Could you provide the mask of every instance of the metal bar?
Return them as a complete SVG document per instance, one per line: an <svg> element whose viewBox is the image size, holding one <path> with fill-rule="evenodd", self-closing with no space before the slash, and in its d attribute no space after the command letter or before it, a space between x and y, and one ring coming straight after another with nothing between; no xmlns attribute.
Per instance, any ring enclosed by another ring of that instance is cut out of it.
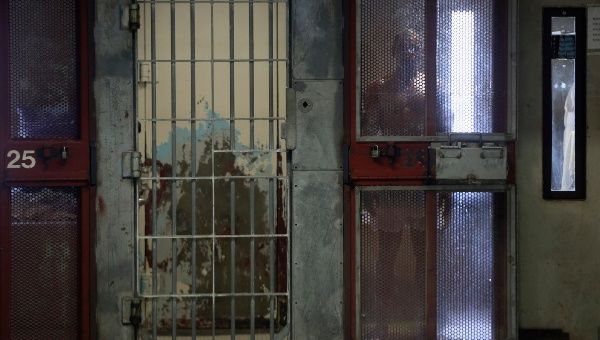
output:
<svg viewBox="0 0 600 340"><path fill-rule="evenodd" d="M230 69L229 90L229 100L230 120L231 118L230 127L230 148L235 149L236 142L235 135L235 121L233 120L235 117L235 65L233 61L229 62ZM235 57L235 26L234 3L230 1L229 6L229 56L232 61Z"/></svg>
<svg viewBox="0 0 600 340"><path fill-rule="evenodd" d="M209 4L217 3L221 4L236 3L247 3L251 2L258 3L286 3L288 0L227 0L220 1L210 0L193 0L194 3L211 3ZM191 1L185 0L139 0L138 3L188 3Z"/></svg>
<svg viewBox="0 0 600 340"><path fill-rule="evenodd" d="M171 294L154 294L140 295L145 298L158 299L164 299L176 297L179 298L207 298L211 297L226 298L234 296L235 297L249 297L253 296L260 297L289 297L289 292L279 293L269 293L257 292L253 294L240 292L231 294L229 293L219 293L211 294L213 293L197 294L179 294L175 295Z"/></svg>
<svg viewBox="0 0 600 340"><path fill-rule="evenodd" d="M176 63L171 63L170 72L171 70L171 117L176 119L177 107L176 67ZM177 235L177 190L176 181L171 181L171 205L172 235ZM175 3L170 2L170 28L171 58L176 59L176 38L175 36L176 24ZM177 239L172 239L172 261L171 290L173 295L177 294ZM176 121L171 121L171 130L172 174L176 174L177 160L177 138ZM177 336L177 298L171 298L172 339L176 340Z"/></svg>
<svg viewBox="0 0 600 340"><path fill-rule="evenodd" d="M285 238L290 237L288 233L284 234L239 234L233 235L229 234L217 235L184 235L162 236L138 236L142 240L183 240L194 239L198 240L207 239L258 239L265 238L263 239L276 238Z"/></svg>
<svg viewBox="0 0 600 340"><path fill-rule="evenodd" d="M236 217L236 199L235 192L236 194L235 182L231 180L230 185L230 236L232 236L230 240L230 287L231 295L230 305L231 311L230 328L231 340L235 340L235 333L236 335L235 326L235 296L232 295L235 293L235 253L236 249L235 238L232 237L235 235L235 229L236 225L235 221Z"/></svg>
<svg viewBox="0 0 600 340"><path fill-rule="evenodd" d="M258 179L286 179L286 176L199 176L195 177L184 176L180 177L141 177L140 180L189 180L194 179L205 180L218 179L247 179L251 178Z"/></svg>
<svg viewBox="0 0 600 340"><path fill-rule="evenodd" d="M269 179L268 206L268 221L269 231L272 235L275 230L275 210L273 206L274 202L274 192L275 188L273 179ZM270 238L269 243L269 292L275 292L275 260L274 262L275 253L274 240ZM269 27L268 31L269 51L268 53L269 59L273 59L273 3L269 1L268 8L268 23ZM273 102L273 62L269 60L269 117L274 117ZM273 297L270 297L269 302L269 319L270 339L274 340L274 317L275 301ZM269 120L269 149L272 149L274 144L273 122Z"/></svg>
<svg viewBox="0 0 600 340"><path fill-rule="evenodd" d="M155 119L157 115L157 91L156 68L156 62L151 62L151 83L152 118ZM157 294L158 279L157 276L157 240L152 240L152 249L151 253L152 259L152 290L153 294ZM156 59L156 6L154 2L151 2L151 58ZM157 181L153 179L152 186L152 235L157 235ZM157 132L157 123L153 120L152 125L152 176L157 178L157 158L156 160L157 148L156 136ZM157 339L157 329L158 319L157 300L152 300L152 333L153 339Z"/></svg>
<svg viewBox="0 0 600 340"><path fill-rule="evenodd" d="M228 58L217 58L215 59L137 59L138 63L158 62L161 63L169 63L173 62L178 63L186 62L209 63L213 62L218 63L228 63L232 62L236 63L241 62L270 62L268 61L277 62L288 62L288 59L282 58Z"/></svg>
<svg viewBox="0 0 600 340"><path fill-rule="evenodd" d="M250 232L251 236L250 241L250 290L251 294L250 311L250 339L255 340L255 317L256 313L255 288L255 273L256 269L255 252L255 238L253 237L255 233L255 179L250 180L250 191L249 195L250 207ZM255 105L254 96L254 47L254 5L252 0L249 2L248 14L248 20L249 24L248 28L249 44L249 105L250 127L250 149L255 149L254 133L255 135L254 116Z"/></svg>
<svg viewBox="0 0 600 340"><path fill-rule="evenodd" d="M211 124L211 159L212 191L211 195L212 199L212 250L211 256L212 276L212 286L211 290L212 298L211 312L212 320L211 319L212 336L213 340L216 338L216 309L215 272L216 268L215 263L216 238L214 237L216 234L215 209L215 180L214 176L215 172L215 148L214 135L215 137L214 120ZM214 114L215 100L215 76L214 61L211 61L211 104L212 106L209 118L214 119L215 113ZM211 60L214 60L214 4L211 0L210 15L211 19L210 28L210 41L211 47L210 46Z"/></svg>
<svg viewBox="0 0 600 340"><path fill-rule="evenodd" d="M144 118L140 120L145 121L158 121L156 122L164 121L168 122L175 121L182 121L186 122L195 121L204 121L208 122L225 121L270 121L283 120L286 118L280 117L256 117L252 118L244 117L236 117L234 118L212 118L214 119L198 118L191 119L187 118L152 118L150 119Z"/></svg>
<svg viewBox="0 0 600 340"><path fill-rule="evenodd" d="M191 125L191 176L196 176L197 156L196 143L197 145L196 126L196 97L195 93L196 89L195 76L196 66L194 61L190 63L190 85ZM192 245L191 264L192 268L191 272L192 276L191 280L192 292L196 294L197 288L197 238L192 238ZM190 58L194 60L196 55L195 50L195 4L193 0L190 0ZM191 182L191 231L193 236L196 236L196 185L197 180L194 178ZM196 312L197 299L192 299L191 317L192 325L191 334L192 340L196 340L196 321L197 317Z"/></svg>

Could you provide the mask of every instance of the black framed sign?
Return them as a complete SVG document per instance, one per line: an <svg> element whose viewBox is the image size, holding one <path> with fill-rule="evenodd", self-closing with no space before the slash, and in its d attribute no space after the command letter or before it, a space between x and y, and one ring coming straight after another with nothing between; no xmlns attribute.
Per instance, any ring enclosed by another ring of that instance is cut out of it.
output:
<svg viewBox="0 0 600 340"><path fill-rule="evenodd" d="M586 177L585 173L586 141L586 17L585 8L543 8L543 152L543 194L545 199L584 199L586 194Z"/></svg>

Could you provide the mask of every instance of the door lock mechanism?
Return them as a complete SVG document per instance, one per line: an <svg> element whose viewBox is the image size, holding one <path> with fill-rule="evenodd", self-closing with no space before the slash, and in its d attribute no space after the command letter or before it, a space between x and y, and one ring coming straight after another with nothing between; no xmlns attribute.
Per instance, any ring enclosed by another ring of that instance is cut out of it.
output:
<svg viewBox="0 0 600 340"><path fill-rule="evenodd" d="M40 159L46 164L50 159L57 158L66 161L69 156L69 149L66 145L61 147L41 147L36 150L36 156Z"/></svg>
<svg viewBox="0 0 600 340"><path fill-rule="evenodd" d="M381 157L386 157L390 165L393 165L398 157L400 157L401 152L399 148L398 148L393 144L388 144L385 148L381 148L376 144L371 145L369 153L371 158L375 159L379 159Z"/></svg>

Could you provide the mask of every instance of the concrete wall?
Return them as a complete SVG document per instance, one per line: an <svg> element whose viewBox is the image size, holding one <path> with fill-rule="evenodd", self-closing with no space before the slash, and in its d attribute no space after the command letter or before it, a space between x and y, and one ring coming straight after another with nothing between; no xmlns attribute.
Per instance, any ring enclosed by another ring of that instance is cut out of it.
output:
<svg viewBox="0 0 600 340"><path fill-rule="evenodd" d="M517 216L518 256L519 319L521 328L560 328L571 335L572 340L598 340L600 323L600 222L600 172L596 171L600 163L600 55L588 55L587 63L587 199L583 201L548 201L542 199L542 51L541 43L542 7L600 5L600 1L558 1L528 0L519 2L518 133L517 164L518 211Z"/></svg>

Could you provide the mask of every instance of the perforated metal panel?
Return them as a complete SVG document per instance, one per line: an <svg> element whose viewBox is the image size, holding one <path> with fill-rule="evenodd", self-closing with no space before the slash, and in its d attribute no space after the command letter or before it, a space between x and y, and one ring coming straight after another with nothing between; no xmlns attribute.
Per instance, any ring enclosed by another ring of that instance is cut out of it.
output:
<svg viewBox="0 0 600 340"><path fill-rule="evenodd" d="M503 53L494 49L493 31L494 25L494 0L439 0L437 8L437 53L436 57L438 90L437 95L437 112L439 124L438 131L443 132L470 132L487 133L494 132L493 119L494 109L493 105L494 93L497 89L493 75L494 52Z"/></svg>
<svg viewBox="0 0 600 340"><path fill-rule="evenodd" d="M78 39L77 12L77 0L42 0L30 1L10 0L9 4L10 10L10 105L11 139L77 139L80 134L79 128Z"/></svg>
<svg viewBox="0 0 600 340"><path fill-rule="evenodd" d="M79 266L80 194L78 188L11 188L10 197L10 325L11 339L76 339L79 335Z"/></svg>
<svg viewBox="0 0 600 340"><path fill-rule="evenodd" d="M438 339L451 340L476 340L495 339L495 306L498 302L493 289L503 282L498 282L495 271L495 251L498 247L495 230L503 230L504 226L498 224L494 217L495 213L494 198L503 194L467 192L447 193L438 193L437 261L437 321Z"/></svg>
<svg viewBox="0 0 600 340"><path fill-rule="evenodd" d="M425 195L423 191L381 190L383 191L366 191L361 194L360 211L361 262L360 287L361 339L425 339L425 299L426 295L425 258Z"/></svg>
<svg viewBox="0 0 600 340"><path fill-rule="evenodd" d="M425 0L374 0L376 1L360 1L360 131L362 136L419 136L425 134L426 119L425 94Z"/></svg>

